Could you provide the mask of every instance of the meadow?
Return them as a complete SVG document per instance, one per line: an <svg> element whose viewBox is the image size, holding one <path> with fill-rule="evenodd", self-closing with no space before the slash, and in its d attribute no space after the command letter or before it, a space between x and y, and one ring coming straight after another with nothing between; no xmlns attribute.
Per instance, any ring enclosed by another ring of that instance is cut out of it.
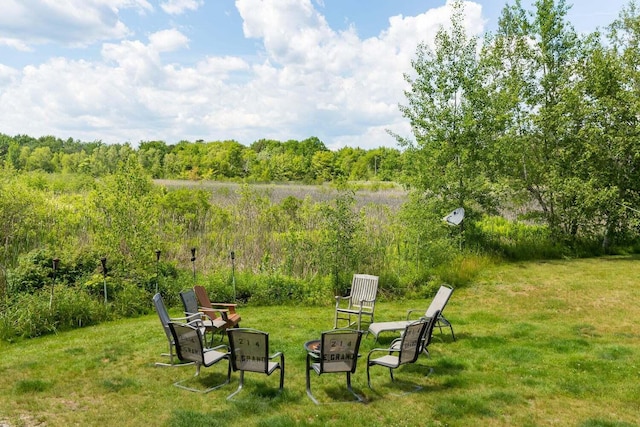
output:
<svg viewBox="0 0 640 427"><path fill-rule="evenodd" d="M168 346L156 313L11 343L0 342L0 426L122 425L207 426L215 425L272 426L316 425L423 426L636 426L639 420L640 366L639 260L631 256L503 264L485 268L471 284L456 289L444 313L454 326L457 340L436 329L428 358L422 354L417 363L396 369L396 382L391 384L387 369L372 367L372 390L366 386L366 354L371 348L387 345L394 335L382 336L376 344L371 336L364 337L360 351L363 356L353 377L354 390L366 398L366 404L348 402L344 375L312 375L312 389L322 404L315 406L305 394L305 342L333 326L333 308L330 300L321 306L242 306L243 326L269 331L272 351L284 351L286 359L285 392L277 394L278 375L246 374L244 390L231 401L225 400L238 386L238 373L232 374L231 384L207 394L192 393L172 386L174 382L194 375L194 366L167 368L154 366ZM427 308L431 295L420 299L386 300L376 306L376 321L403 319L408 308ZM201 378L191 380L190 384L200 388L221 379L227 368L219 364L202 370ZM171 315L180 315L179 307L172 307Z"/></svg>

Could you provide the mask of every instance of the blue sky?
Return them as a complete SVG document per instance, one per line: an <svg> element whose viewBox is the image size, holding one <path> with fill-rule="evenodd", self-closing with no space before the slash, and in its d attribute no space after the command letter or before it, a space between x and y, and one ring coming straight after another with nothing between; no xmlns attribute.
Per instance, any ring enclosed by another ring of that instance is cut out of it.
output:
<svg viewBox="0 0 640 427"><path fill-rule="evenodd" d="M246 145L262 138L285 140L318 136L331 150L349 146L371 149L383 146L396 147L396 143L386 130L409 136L409 126L398 110L406 86L402 74L409 71L417 43L431 41L440 26L449 23L447 0L65 0L0 0L0 133L11 135L24 134L116 143L162 140L170 144L183 140L236 140ZM575 0L568 16L577 32L590 32L610 24L629 1ZM480 36L495 29L506 0L466 1L466 27L469 34ZM523 7L532 11L533 0L522 0Z"/></svg>

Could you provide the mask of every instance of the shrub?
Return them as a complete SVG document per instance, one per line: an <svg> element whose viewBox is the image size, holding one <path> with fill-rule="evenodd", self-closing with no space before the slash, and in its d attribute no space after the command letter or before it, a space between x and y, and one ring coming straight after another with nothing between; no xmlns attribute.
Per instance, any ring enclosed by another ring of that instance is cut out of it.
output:
<svg viewBox="0 0 640 427"><path fill-rule="evenodd" d="M271 275L267 276L258 276L253 285L253 291L251 295L250 302L256 305L272 305L293 304L302 302L304 299L305 286L302 280L278 275Z"/></svg>
<svg viewBox="0 0 640 427"><path fill-rule="evenodd" d="M473 234L473 240L478 243L478 248L488 250L512 260L524 260L557 258L562 255L562 247L552 240L551 234L547 226L531 224L517 221L511 221L502 217L486 216L475 224L475 229L468 231Z"/></svg>
<svg viewBox="0 0 640 427"><path fill-rule="evenodd" d="M8 300L0 315L0 338L11 341L18 337L31 338L62 330L86 326L99 323L110 318L107 307L80 289L57 285L55 289L52 308L49 308L51 294L48 290L31 293L19 293Z"/></svg>
<svg viewBox="0 0 640 427"><path fill-rule="evenodd" d="M457 257L450 262L439 266L434 271L437 283L444 282L456 287L464 286L470 284L481 271L494 261L488 256L480 254L467 253Z"/></svg>
<svg viewBox="0 0 640 427"><path fill-rule="evenodd" d="M112 303L112 307L114 314L118 317L133 317L148 313L150 312L151 308L149 302L153 296L138 284L127 281L123 281L114 293Z"/></svg>
<svg viewBox="0 0 640 427"><path fill-rule="evenodd" d="M114 317L110 311L110 307L104 304L103 300L93 297L88 293L83 290L76 287L60 286L56 286L52 310L42 309L43 312L48 313L52 320L51 322L56 330L63 330L93 325L113 318Z"/></svg>

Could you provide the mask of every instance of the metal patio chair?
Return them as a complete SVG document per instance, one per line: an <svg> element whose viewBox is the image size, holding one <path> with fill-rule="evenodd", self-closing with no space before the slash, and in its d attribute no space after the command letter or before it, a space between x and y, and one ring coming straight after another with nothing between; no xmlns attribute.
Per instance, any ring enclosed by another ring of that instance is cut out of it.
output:
<svg viewBox="0 0 640 427"><path fill-rule="evenodd" d="M279 391L281 392L284 386L285 364L285 358L283 353L279 351L269 356L269 334L265 332L254 329L242 328L229 328L227 332L230 348L230 361L233 371L240 371L240 376L238 389L226 398L230 399L242 390L244 383L244 376L245 372L255 372L265 374L269 376L277 370L280 370L280 380Z"/></svg>
<svg viewBox="0 0 640 427"><path fill-rule="evenodd" d="M358 353L362 335L362 331L350 329L334 329L334 330L321 333L320 347L318 352L308 351L306 359L306 390L309 397L315 404L319 404L318 400L312 395L311 388L310 373L313 369L319 376L326 373L345 373L347 388L350 393L354 395L358 402L363 402L363 398L354 392L351 385L351 374L356 372Z"/></svg>
<svg viewBox="0 0 640 427"><path fill-rule="evenodd" d="M201 328L195 327L188 324L169 322L169 326L174 339L177 355L180 360L192 362L196 365L195 377L199 377L201 367L210 367L225 359L229 362L228 346L222 345L212 348L206 348L203 343L204 342ZM227 368L226 381L203 390L187 386L183 383L193 378L189 378L173 383L177 387L194 392L207 393L221 387L229 383L231 374L231 365L227 362Z"/></svg>

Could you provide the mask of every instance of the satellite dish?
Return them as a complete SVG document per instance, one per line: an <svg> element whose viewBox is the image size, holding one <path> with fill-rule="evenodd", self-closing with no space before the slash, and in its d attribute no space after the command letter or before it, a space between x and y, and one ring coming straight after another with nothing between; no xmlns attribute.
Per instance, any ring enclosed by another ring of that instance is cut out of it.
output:
<svg viewBox="0 0 640 427"><path fill-rule="evenodd" d="M464 218L465 212L464 208L461 207L456 209L442 219L450 225L454 225L455 226L460 224Z"/></svg>

